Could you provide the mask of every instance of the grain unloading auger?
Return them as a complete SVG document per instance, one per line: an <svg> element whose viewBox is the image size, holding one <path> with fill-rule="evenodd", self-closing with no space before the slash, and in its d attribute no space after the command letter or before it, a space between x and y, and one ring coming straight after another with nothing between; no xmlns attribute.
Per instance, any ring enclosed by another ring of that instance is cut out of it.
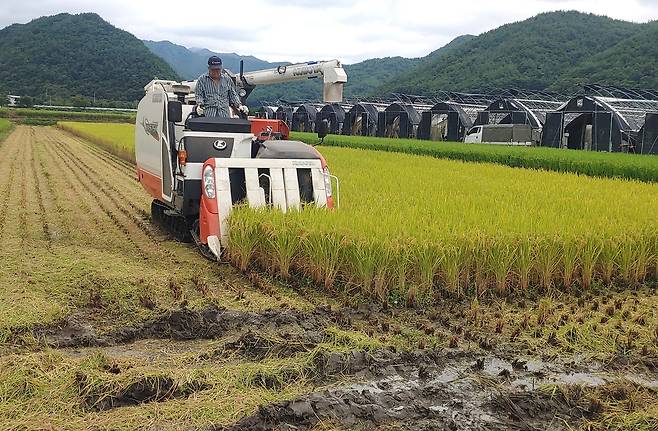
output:
<svg viewBox="0 0 658 431"><path fill-rule="evenodd" d="M219 259L228 237L227 219L234 205L244 202L252 207L274 206L286 212L309 204L330 209L334 206L333 181L337 186L338 179L331 175L322 155L313 147L298 141L288 140L289 130L284 121L250 118L221 118L196 116L194 106L195 81L182 82L154 80L144 87L145 95L139 103L136 119L135 151L138 180L153 198L151 209L153 221L164 224L180 238L192 237L205 256ZM343 86L348 78L339 61L334 60L291 65L260 71L230 75L237 85L243 101L256 86L313 78L323 78L323 101L330 103L342 101ZM326 135L326 130L321 130L319 136Z"/></svg>

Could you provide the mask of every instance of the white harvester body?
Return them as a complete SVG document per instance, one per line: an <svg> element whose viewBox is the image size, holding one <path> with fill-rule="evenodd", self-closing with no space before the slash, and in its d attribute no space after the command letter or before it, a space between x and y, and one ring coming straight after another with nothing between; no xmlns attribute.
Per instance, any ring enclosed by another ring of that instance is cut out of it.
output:
<svg viewBox="0 0 658 431"><path fill-rule="evenodd" d="M166 223L184 237L188 232L206 255L218 259L228 240L228 218L234 205L246 204L252 207L272 206L287 211L307 205L334 208L332 181L337 182L337 178L331 175L321 154L313 147L298 141L288 141L289 128L280 120L265 119L217 118L197 116L194 107L194 83L154 80L145 87L145 95L139 103L136 119L135 152L138 180L153 198L152 216L155 221ZM326 76L332 74L325 86L334 96L342 98L342 85L346 79L339 63L325 62L319 67L314 64L298 65L241 75L237 82L239 87L253 89L254 85L303 79L311 75Z"/></svg>

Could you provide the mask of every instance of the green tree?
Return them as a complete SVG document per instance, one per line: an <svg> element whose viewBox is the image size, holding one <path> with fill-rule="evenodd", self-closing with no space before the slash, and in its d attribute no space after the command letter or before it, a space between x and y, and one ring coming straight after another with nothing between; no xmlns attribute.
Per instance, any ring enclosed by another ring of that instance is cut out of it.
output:
<svg viewBox="0 0 658 431"><path fill-rule="evenodd" d="M34 104L34 99L30 96L25 95L20 98L19 101L18 105L21 107L26 107L28 108L33 106Z"/></svg>
<svg viewBox="0 0 658 431"><path fill-rule="evenodd" d="M71 98L71 102L72 106L79 107L87 107L91 104L90 103L89 99L84 97L85 96L76 95Z"/></svg>

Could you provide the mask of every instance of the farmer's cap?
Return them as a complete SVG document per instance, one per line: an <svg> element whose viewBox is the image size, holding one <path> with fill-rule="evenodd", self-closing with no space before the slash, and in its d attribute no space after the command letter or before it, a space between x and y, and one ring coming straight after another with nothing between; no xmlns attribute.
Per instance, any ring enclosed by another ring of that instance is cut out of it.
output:
<svg viewBox="0 0 658 431"><path fill-rule="evenodd" d="M216 56L210 56L208 60L208 67L211 69L221 69L222 67L222 61L220 57Z"/></svg>

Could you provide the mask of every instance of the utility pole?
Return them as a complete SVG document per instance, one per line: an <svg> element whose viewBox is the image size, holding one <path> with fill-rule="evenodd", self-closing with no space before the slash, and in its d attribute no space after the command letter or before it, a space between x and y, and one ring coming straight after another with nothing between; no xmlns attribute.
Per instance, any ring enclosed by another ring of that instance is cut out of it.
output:
<svg viewBox="0 0 658 431"><path fill-rule="evenodd" d="M95 106L95 90L93 93L93 102L92 106Z"/></svg>

